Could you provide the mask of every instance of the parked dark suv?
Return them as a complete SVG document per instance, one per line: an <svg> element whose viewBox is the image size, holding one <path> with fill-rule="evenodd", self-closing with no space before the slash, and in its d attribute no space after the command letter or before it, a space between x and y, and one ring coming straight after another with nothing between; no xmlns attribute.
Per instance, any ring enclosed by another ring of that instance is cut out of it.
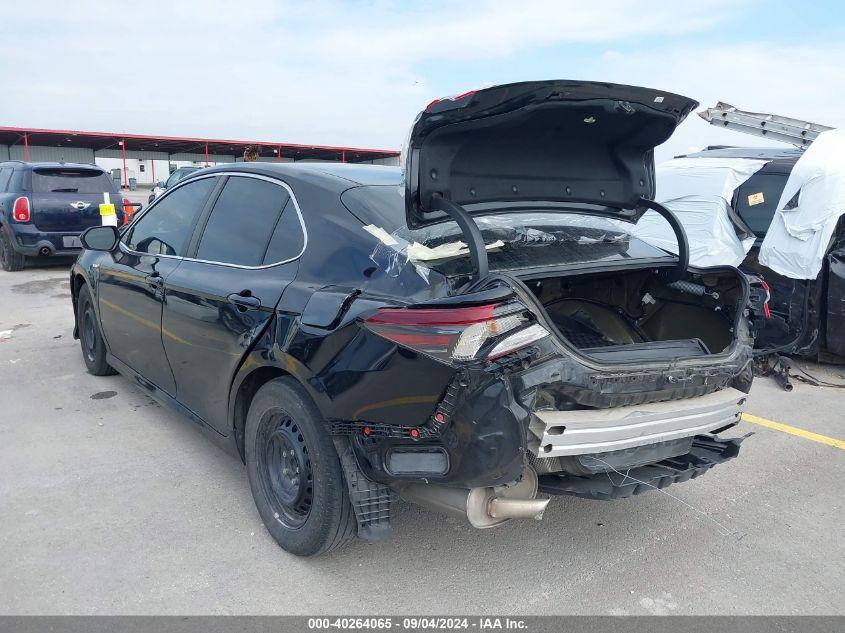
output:
<svg viewBox="0 0 845 633"><path fill-rule="evenodd" d="M115 207L119 225L124 221L124 204L129 204L127 200L122 201L113 181L104 170L93 165L65 163L30 163L18 161L0 162L0 266L7 271L17 271L23 268L27 259L66 255L75 256L80 250L79 235L87 228L101 224L99 205L103 202L103 192L108 192Z"/></svg>
<svg viewBox="0 0 845 633"><path fill-rule="evenodd" d="M691 269L684 232L670 212L654 202L653 147L666 140L697 103L672 93L603 83L548 81L500 86L431 103L411 128L403 176L394 168L343 164L251 163L211 167L185 178L156 201L120 235L113 227L95 227L81 236L86 249L71 271L73 306L85 365L96 376L119 371L244 459L258 511L271 535L288 551L305 556L328 551L355 535L372 540L389 533L392 502L398 497L463 518L481 529L515 518L540 518L549 500L538 493L610 500L685 481L738 454L740 441L715 435L737 424L751 381L747 280L735 268ZM650 208L664 215L678 233L679 257L639 241L607 219L636 222Z"/></svg>

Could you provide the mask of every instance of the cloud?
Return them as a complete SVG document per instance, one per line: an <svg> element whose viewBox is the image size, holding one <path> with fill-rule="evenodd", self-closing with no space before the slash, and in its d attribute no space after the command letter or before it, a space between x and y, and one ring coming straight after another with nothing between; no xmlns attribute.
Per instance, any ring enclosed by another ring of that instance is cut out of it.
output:
<svg viewBox="0 0 845 633"><path fill-rule="evenodd" d="M574 0L525 0L518 2L422 3L410 11L383 13L384 4L369 5L369 10L348 12L341 23L319 29L318 47L332 56L352 53L354 59L366 58L375 60L394 59L406 64L422 61L441 60L447 61L501 58L524 50L561 44L608 42L642 36L677 36L708 29L721 22L734 10L732 4L721 0L707 0L695 3L649 2L645 11L643 3L620 0L590 3Z"/></svg>
<svg viewBox="0 0 845 633"><path fill-rule="evenodd" d="M697 99L706 108L721 100L744 110L779 114L837 127L845 127L845 113L841 106L845 93L845 43L816 41L811 43L785 45L771 42L701 47L679 46L661 51L623 54L611 53L604 56L592 66L584 69L585 74L611 81L644 85L675 92ZM712 126L693 114L657 153L658 159L665 159L673 155L715 144L744 145L784 145Z"/></svg>
<svg viewBox="0 0 845 633"><path fill-rule="evenodd" d="M709 105L723 99L743 109L774 112L844 127L845 48L840 39L804 39L801 44L764 41L736 44L718 40L722 27L740 25L754 4L704 0L693 3L612 0L600 3L566 0L455 3L436 1L409 4L385 0L293 2L258 0L237 3L209 0L205 2L125 3L87 2L19 3L6 6L0 29L0 83L5 89L0 105L0 124L394 148L398 148L413 117L432 98L480 85L538 77L538 72L557 77L620 82L679 92ZM763 144L753 138L714 128L692 115L657 153L661 159L710 144Z"/></svg>
<svg viewBox="0 0 845 633"><path fill-rule="evenodd" d="M92 2L20 3L6 7L0 30L0 83L7 91L0 105L2 124L369 146L398 147L415 113L432 98L451 91L453 84L471 87L497 79L497 63L554 46L613 44L643 37L661 40L713 28L740 10L726 0L701 0L693 4L667 1L644 3L613 0L600 5L570 0L466 3L434 2L407 4L395 2L278 2L255 0L248 2L148 2L137 4ZM489 69L483 78L461 73L462 65L483 59ZM534 77L534 68L525 66L525 78Z"/></svg>

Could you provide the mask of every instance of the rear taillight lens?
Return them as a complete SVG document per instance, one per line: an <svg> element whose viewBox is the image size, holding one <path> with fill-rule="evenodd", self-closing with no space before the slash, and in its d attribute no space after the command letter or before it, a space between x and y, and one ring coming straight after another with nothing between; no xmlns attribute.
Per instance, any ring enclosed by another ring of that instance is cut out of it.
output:
<svg viewBox="0 0 845 633"><path fill-rule="evenodd" d="M460 94L452 96L439 98L433 100L426 106L425 111L430 111L435 106L439 104L449 107L462 107L468 104L471 97L475 95L476 90L471 90Z"/></svg>
<svg viewBox="0 0 845 633"><path fill-rule="evenodd" d="M13 216L16 222L29 222L31 218L30 203L28 197L18 197L15 201L13 207Z"/></svg>
<svg viewBox="0 0 845 633"><path fill-rule="evenodd" d="M364 322L368 329L393 342L444 361L470 361L482 358L491 358L503 356L548 335L548 331L536 324L531 324L530 317L523 306L515 303L453 308L383 308ZM515 338L518 333L531 329L530 335L520 338ZM493 357L491 348L497 350ZM505 343L513 338L511 345Z"/></svg>
<svg viewBox="0 0 845 633"><path fill-rule="evenodd" d="M771 297L770 287L768 283L761 279L760 281L761 285L765 292L765 299L763 305L764 315L766 319L771 318L771 311L769 302Z"/></svg>
<svg viewBox="0 0 845 633"><path fill-rule="evenodd" d="M505 337L494 346L486 356L490 360L504 356L524 347L549 335L549 333L545 328L538 324L533 324Z"/></svg>

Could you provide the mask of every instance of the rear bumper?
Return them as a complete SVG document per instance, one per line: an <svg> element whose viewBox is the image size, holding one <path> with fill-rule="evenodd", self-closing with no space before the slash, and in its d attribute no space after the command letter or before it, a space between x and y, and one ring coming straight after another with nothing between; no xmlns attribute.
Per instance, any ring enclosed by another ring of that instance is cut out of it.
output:
<svg viewBox="0 0 845 633"><path fill-rule="evenodd" d="M580 476L569 474L548 474L539 476L539 492L555 495L568 495L597 500L608 500L624 498L652 490L663 489L674 483L679 483L700 476L714 466L725 462L737 456L744 437L724 440L710 436L700 435L693 438L689 452L679 456L665 459L655 463L623 470L614 470L590 476Z"/></svg>
<svg viewBox="0 0 845 633"><path fill-rule="evenodd" d="M602 409L589 409L566 411L535 411L529 424L531 435L529 450L539 458L548 458L611 452L675 440L709 432L738 423L747 395L730 387L704 395L687 399Z"/></svg>
<svg viewBox="0 0 845 633"><path fill-rule="evenodd" d="M15 251L26 256L34 257L39 256L77 256L82 248L69 248L64 245L63 238L67 236L78 237L82 231L74 231L52 232L42 231L32 224L8 224L11 235L11 244Z"/></svg>
<svg viewBox="0 0 845 633"><path fill-rule="evenodd" d="M390 409L390 415L377 417L370 406L350 415L345 408L323 414L332 421L331 434L351 436L351 444L363 473L372 480L391 486L412 482L433 483L462 488L498 486L517 481L530 461L540 474L567 472L576 475L596 474L595 456L621 469L643 466L688 453L694 436L736 425L746 394L732 386L750 365L750 348L740 344L730 358L708 359L700 363L674 363L670 368L602 369L585 367L578 359L559 357L541 341L521 355L491 367L467 367L451 373L443 364L419 356L408 358L396 352L390 361L393 383L420 391L420 380L428 380L427 393L440 392L425 404ZM390 466L392 451L408 448L446 452L445 469L400 473ZM361 402L373 402L372 389L361 392ZM409 400L406 394L390 395L390 402ZM547 453L539 447L550 446ZM435 370L442 373L434 380Z"/></svg>

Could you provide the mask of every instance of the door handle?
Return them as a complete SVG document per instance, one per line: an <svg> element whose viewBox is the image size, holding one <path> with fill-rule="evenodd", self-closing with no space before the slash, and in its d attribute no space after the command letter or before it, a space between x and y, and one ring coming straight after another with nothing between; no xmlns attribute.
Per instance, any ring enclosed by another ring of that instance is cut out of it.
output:
<svg viewBox="0 0 845 633"><path fill-rule="evenodd" d="M145 279L148 284L154 289L160 289L164 283L164 279L159 272L155 271L149 275L147 275Z"/></svg>
<svg viewBox="0 0 845 633"><path fill-rule="evenodd" d="M261 302L259 298L252 295L249 290L245 290L240 293L235 293L228 295L227 299L229 303L233 304L239 309L244 310L252 308L257 308L261 307Z"/></svg>

